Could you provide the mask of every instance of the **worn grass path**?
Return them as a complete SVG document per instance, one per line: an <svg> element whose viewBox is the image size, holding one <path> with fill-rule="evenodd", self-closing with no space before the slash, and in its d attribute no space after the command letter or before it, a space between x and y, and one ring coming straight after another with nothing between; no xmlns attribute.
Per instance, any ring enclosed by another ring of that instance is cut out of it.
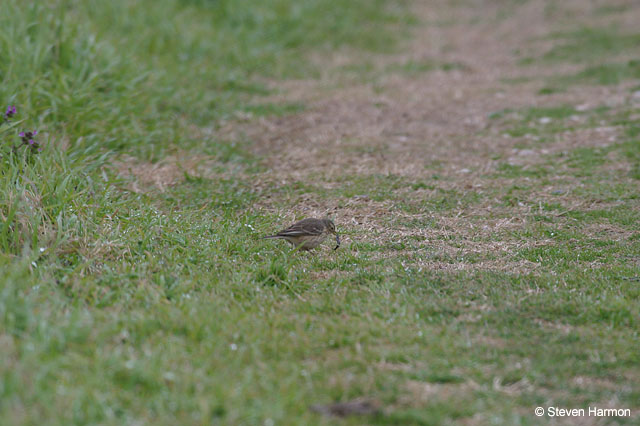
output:
<svg viewBox="0 0 640 426"><path fill-rule="evenodd" d="M14 424L537 424L553 419L534 416L534 407L629 408L632 418L561 418L557 424L633 424L639 420L640 211L640 60L639 7L632 1L488 1L340 2L268 2L256 9L247 2L166 2L138 21L123 21L118 6L67 4L74 12L61 21L47 9L0 6L0 22L11 26L0 47L13 55L1 75L9 82L0 93L23 110L26 124L46 128L50 149L25 163L3 158L0 256L0 417ZM292 252L286 244L259 239L295 219L331 213L344 239L336 252L328 246L312 254ZM343 417L326 416L334 402L352 402L365 413ZM130 48L139 60L117 53L129 39L127 31L139 34ZM48 55L34 48L55 36L59 34ZM30 12L41 25L20 27ZM134 11L148 10L147 2L131 2ZM9 12L23 19L2 20ZM240 42L240 55L228 41Z"/></svg>

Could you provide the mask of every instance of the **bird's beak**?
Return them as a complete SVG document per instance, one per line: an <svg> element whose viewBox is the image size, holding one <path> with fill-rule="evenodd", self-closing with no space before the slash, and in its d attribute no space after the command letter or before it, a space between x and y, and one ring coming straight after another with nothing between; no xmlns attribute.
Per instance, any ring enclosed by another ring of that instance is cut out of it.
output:
<svg viewBox="0 0 640 426"><path fill-rule="evenodd" d="M336 250L338 249L340 245L340 240L339 235L336 231L335 236L336 234L336 247L333 249Z"/></svg>

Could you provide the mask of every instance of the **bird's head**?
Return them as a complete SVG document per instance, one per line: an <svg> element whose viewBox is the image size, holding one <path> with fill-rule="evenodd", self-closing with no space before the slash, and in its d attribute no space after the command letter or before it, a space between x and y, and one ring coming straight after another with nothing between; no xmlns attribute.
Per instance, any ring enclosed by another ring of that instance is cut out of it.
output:
<svg viewBox="0 0 640 426"><path fill-rule="evenodd" d="M328 231L333 234L336 234L336 230L334 222L330 219L328 218L324 218L323 221Z"/></svg>

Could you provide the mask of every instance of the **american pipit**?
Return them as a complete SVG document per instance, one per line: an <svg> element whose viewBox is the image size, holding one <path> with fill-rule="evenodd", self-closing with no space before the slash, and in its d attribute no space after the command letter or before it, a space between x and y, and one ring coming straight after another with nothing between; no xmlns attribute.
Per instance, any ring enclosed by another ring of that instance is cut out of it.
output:
<svg viewBox="0 0 640 426"><path fill-rule="evenodd" d="M308 218L295 223L289 227L281 231L274 235L266 236L263 238L272 239L285 239L294 246L303 250L309 250L315 248L323 242L330 233L336 235L336 246L334 250L340 246L340 240L334 224L329 218L322 219Z"/></svg>

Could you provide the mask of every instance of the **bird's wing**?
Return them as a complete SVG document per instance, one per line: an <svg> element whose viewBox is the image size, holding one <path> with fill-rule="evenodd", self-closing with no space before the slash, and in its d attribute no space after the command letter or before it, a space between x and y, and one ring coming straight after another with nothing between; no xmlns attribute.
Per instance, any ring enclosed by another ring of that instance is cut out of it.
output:
<svg viewBox="0 0 640 426"><path fill-rule="evenodd" d="M304 219L294 224L288 228L281 231L276 235L285 237L286 236L290 237L301 236L314 236L322 234L324 230L324 225L319 221L311 219Z"/></svg>

